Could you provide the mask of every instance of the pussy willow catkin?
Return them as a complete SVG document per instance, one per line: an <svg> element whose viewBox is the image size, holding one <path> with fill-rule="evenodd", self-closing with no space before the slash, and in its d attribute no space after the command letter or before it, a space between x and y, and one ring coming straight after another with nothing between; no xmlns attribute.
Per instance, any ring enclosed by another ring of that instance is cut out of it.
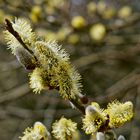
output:
<svg viewBox="0 0 140 140"><path fill-rule="evenodd" d="M81 91L82 84L80 83L81 77L70 63L68 54L58 45L56 41L45 41L42 39L38 39L37 35L33 32L31 27L29 23L24 19L15 19L15 21L13 22L8 21L9 25L7 23L7 29L8 30L4 31L6 42L7 40L8 47L17 58L19 61L26 69L33 70L29 75L30 81L30 87L32 88L35 93L40 93L41 90L48 88L54 89L58 89L61 96L66 99L74 99Z"/></svg>
<svg viewBox="0 0 140 140"><path fill-rule="evenodd" d="M126 122L131 120L133 116L133 103L129 101L128 101L124 103L120 103L120 102L116 100L111 103L109 103L106 109L102 109L98 104L99 103L92 102L91 105L87 106L86 108L86 112L84 117L82 121L83 121L83 129L84 129L86 134L92 134L97 132L104 128L105 129L101 131L106 131L107 129L116 128L117 128L125 124Z"/></svg>

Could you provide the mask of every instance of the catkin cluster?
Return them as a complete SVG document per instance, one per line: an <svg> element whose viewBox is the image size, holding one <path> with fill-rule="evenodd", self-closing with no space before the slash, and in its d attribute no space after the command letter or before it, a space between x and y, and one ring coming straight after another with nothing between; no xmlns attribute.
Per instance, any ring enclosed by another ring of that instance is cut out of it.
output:
<svg viewBox="0 0 140 140"><path fill-rule="evenodd" d="M128 101L124 103L121 103L117 100L113 102L108 104L107 109L101 109L98 103L92 102L91 105L87 106L86 109L86 113L84 118L83 119L83 129L85 130L86 134L94 134L99 131L101 131L103 132L109 129L116 128L117 128L125 124L126 122L131 120L133 116L133 106L132 102Z"/></svg>
<svg viewBox="0 0 140 140"><path fill-rule="evenodd" d="M46 41L42 39L38 39L37 35L33 32L31 27L29 23L24 19L15 19L15 22L11 22L12 27L14 31L16 31L19 36L21 40L20 42L12 33L8 31L4 31L6 40L8 45L12 52L17 58L22 65L27 69L33 71L29 73L30 82L30 86L33 90L36 93L40 93L41 90L46 89L57 89L62 97L66 99L75 99L76 95L80 94L81 90L81 86L80 82L81 78L80 76L75 69L70 63L68 54L58 45L56 41Z"/></svg>

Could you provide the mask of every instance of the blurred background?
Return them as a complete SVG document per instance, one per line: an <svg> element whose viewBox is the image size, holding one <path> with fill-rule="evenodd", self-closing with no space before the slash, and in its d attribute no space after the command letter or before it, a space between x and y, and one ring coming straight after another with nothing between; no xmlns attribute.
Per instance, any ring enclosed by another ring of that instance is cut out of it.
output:
<svg viewBox="0 0 140 140"><path fill-rule="evenodd" d="M101 106L106 108L107 103L117 99L123 102L130 100L134 103L134 108L135 114L133 120L120 128L114 130L117 135L124 135L127 140L140 140L140 67L140 1L138 0L79 0L20 0L16 1L8 0L0 0L0 79L0 140L18 140L25 128L32 126L35 121L40 121L44 123L51 132L51 125L55 119L58 119L62 116L69 118L78 123L79 133L81 140L89 140L91 136L86 136L81 128L81 114L79 111L72 109L68 101L62 99L56 91L44 91L40 94L34 95L28 85L28 71L23 68L7 48L2 32L4 29L4 19L7 18L12 20L16 17L20 17L25 18L31 22L34 30L39 36L43 36L47 40L57 40L60 45L70 54L71 62L77 69L82 76L83 94L87 95L90 100L98 102Z"/></svg>

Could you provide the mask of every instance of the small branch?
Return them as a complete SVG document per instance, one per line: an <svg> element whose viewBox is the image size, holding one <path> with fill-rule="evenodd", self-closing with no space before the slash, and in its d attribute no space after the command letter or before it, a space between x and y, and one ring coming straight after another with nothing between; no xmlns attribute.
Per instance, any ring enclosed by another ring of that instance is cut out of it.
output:
<svg viewBox="0 0 140 140"><path fill-rule="evenodd" d="M73 105L81 112L83 113L81 114L85 114L85 107L79 104L78 101L77 101L73 99L69 99L70 101L70 103L71 101Z"/></svg>
<svg viewBox="0 0 140 140"><path fill-rule="evenodd" d="M9 91L5 93L3 93L3 96L0 96L0 104L10 101L14 100L23 96L27 94L30 90L27 85L28 84L23 84L25 85L22 85L19 87Z"/></svg>
<svg viewBox="0 0 140 140"><path fill-rule="evenodd" d="M122 51L121 49L121 51L115 50L109 50L101 52L94 53L87 55L89 56L84 56L74 61L73 64L79 68L79 69L87 67L87 66L95 63L101 61L105 61L109 59L110 60L128 60L128 57L130 60L130 58L135 56L139 54L140 52L140 48L139 46L137 47L131 47Z"/></svg>
<svg viewBox="0 0 140 140"><path fill-rule="evenodd" d="M70 102L81 112L83 113L81 114L85 114L85 107L81 105L81 104L78 100L78 99L82 99L82 96L81 94L81 97L77 96L76 99L69 99ZM53 87L49 85L48 86L50 90L54 89L58 91L59 91L59 87ZM86 102L87 104L88 100L87 97L85 96L83 96L83 98L86 98L82 100L87 100ZM84 104L83 102L82 104Z"/></svg>
<svg viewBox="0 0 140 140"><path fill-rule="evenodd" d="M103 96L100 96L96 97L96 99L95 100L101 103L105 102L103 103L105 103L111 100L114 100L115 98L119 98L123 96L125 95L123 94L125 94L127 90L132 88L137 87L137 82L139 74L139 70L137 69L133 71L123 78L121 79L110 87L104 92L107 93Z"/></svg>

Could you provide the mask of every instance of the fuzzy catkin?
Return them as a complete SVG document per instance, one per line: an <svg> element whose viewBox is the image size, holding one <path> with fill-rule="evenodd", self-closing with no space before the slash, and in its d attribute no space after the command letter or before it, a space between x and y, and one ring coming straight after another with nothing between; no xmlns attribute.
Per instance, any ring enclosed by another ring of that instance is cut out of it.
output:
<svg viewBox="0 0 140 140"><path fill-rule="evenodd" d="M36 36L34 32L33 32L30 24L26 19L20 18L19 19L17 18L16 17L14 22L11 22L12 24L13 29L18 33L22 40L26 45L29 48L33 48L34 44L36 40ZM4 30L5 39L8 45L8 49L11 49L12 54L16 55L16 49L24 47L20 44L20 43L10 32L6 30L5 32Z"/></svg>
<svg viewBox="0 0 140 140"><path fill-rule="evenodd" d="M45 140L49 140L50 134L45 126L46 125L44 125L40 122L36 122L33 127L29 128L29 127L25 129L24 133L22 134L25 134L21 137L18 137L22 140L41 140L41 139Z"/></svg>
<svg viewBox="0 0 140 140"><path fill-rule="evenodd" d="M121 126L128 121L132 119L133 115L133 106L132 102L128 101L124 103L120 103L119 101L115 101L113 102L108 104L108 106L106 110L105 111L109 116L110 120L109 122L109 126L112 128L116 128Z"/></svg>
<svg viewBox="0 0 140 140"><path fill-rule="evenodd" d="M71 65L69 61L68 62L69 58L68 56L63 49L62 51L61 48L55 43L57 42L51 42L37 41L35 44L34 54L37 56L38 60L40 63L40 67L44 69L47 72L46 79L48 79L51 87L58 88L61 96L66 99L69 98L75 98L76 94L78 94L82 91L80 91L81 86L80 81L81 77ZM52 49L51 47L52 44ZM45 77L45 72L44 75Z"/></svg>
<svg viewBox="0 0 140 140"><path fill-rule="evenodd" d="M83 124L83 129L84 129L86 134L90 134L98 132L102 127L107 128L117 128L125 124L126 122L131 120L133 116L133 106L132 102L128 101L124 103L120 103L120 102L116 100L111 103L108 104L107 109L101 109L97 102L92 102L91 105L87 106L86 109L86 113L83 119L82 118Z"/></svg>
<svg viewBox="0 0 140 140"><path fill-rule="evenodd" d="M71 120L69 119L67 119L63 117L59 120L57 121L54 122L56 123L53 123L52 128L52 133L54 137L58 140L68 140L68 139L72 140L73 134L77 132L77 124Z"/></svg>
<svg viewBox="0 0 140 140"><path fill-rule="evenodd" d="M9 47L14 55L16 55L16 56L19 61L25 68L29 70L33 70L29 75L30 82L30 86L33 90L35 93L39 93L44 89L48 88L55 89L59 90L60 95L64 98L67 99L75 99L78 94L80 94L82 85L80 84L81 77L69 61L69 56L62 47L58 45L56 41L45 41L42 39L38 39L37 35L33 32L31 27L29 23L24 19L15 19L15 22L11 22L12 27L14 31L16 31L19 36L21 40L21 42L19 42L19 41L15 35L10 32L9 31L9 30L5 31L5 38Z"/></svg>

